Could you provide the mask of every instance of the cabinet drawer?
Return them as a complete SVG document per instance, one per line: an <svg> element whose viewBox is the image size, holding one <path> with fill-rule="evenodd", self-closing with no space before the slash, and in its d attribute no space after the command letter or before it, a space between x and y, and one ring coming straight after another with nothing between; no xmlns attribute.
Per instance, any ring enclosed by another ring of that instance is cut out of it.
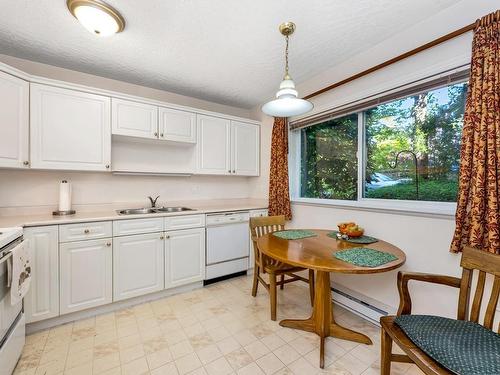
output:
<svg viewBox="0 0 500 375"><path fill-rule="evenodd" d="M121 220L113 221L113 236L119 236L136 234L158 232L162 232L164 229L164 220L161 216L157 218L136 219L130 220Z"/></svg>
<svg viewBox="0 0 500 375"><path fill-rule="evenodd" d="M165 217L165 230L167 231L172 230L193 228L200 227L205 227L205 215L185 215L181 216Z"/></svg>
<svg viewBox="0 0 500 375"><path fill-rule="evenodd" d="M112 237L112 224L109 220L105 222L93 222L73 224L61 225L59 227L59 236L60 242L68 242L92 239L96 239L103 238Z"/></svg>

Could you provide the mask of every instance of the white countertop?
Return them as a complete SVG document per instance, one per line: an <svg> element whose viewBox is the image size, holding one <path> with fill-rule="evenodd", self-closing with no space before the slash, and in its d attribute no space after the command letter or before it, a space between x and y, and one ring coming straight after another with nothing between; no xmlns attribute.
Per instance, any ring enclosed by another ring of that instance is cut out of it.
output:
<svg viewBox="0 0 500 375"><path fill-rule="evenodd" d="M12 208L0 213L0 227L14 227L18 226L27 227L66 224L84 222L135 219L153 217L159 217L201 214L244 210L265 209L269 206L267 200L253 199L229 199L225 200L195 201L169 202L167 206L184 206L195 210L170 213L141 214L135 215L119 215L115 210L141 207L136 205L124 206L112 207L108 207L113 205L102 205L107 207L100 210L94 204L93 209L86 208L82 209L76 208L76 214L68 216L52 216L52 209L41 213L39 208L33 210L33 214L31 214L24 208L22 209L23 215L8 215L14 211Z"/></svg>

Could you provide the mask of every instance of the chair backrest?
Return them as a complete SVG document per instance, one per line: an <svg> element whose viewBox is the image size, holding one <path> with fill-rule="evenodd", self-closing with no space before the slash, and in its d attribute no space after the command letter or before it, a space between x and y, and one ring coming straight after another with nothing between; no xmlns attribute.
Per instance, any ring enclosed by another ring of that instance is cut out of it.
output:
<svg viewBox="0 0 500 375"><path fill-rule="evenodd" d="M282 214L281 216L257 217L251 217L249 223L251 235L253 243L254 253L256 262L260 265L262 265L262 256L259 251L256 242L258 238L266 234L272 233L277 231L284 230L285 226L285 218Z"/></svg>
<svg viewBox="0 0 500 375"><path fill-rule="evenodd" d="M491 293L486 307L483 325L485 328L492 329L500 293L500 255L498 255L469 247L464 247L461 263L463 270L459 296L458 319L463 320L469 320L478 324L484 293L485 295L485 285L487 274L492 275L493 279L493 283ZM478 271L477 283L469 315L469 305L472 281L472 277L474 270ZM497 330L500 334L500 323Z"/></svg>

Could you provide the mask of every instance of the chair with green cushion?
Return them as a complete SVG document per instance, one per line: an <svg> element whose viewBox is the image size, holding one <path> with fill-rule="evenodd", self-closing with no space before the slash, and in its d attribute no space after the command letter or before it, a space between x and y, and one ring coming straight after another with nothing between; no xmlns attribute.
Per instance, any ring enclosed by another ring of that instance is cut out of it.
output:
<svg viewBox="0 0 500 375"><path fill-rule="evenodd" d="M461 278L420 273L398 272L398 288L400 296L400 305L396 316L381 317L382 334L381 349L381 375L389 375L391 362L400 362L415 363L425 374L432 375L454 374L465 375L500 375L500 324L494 329L493 325L500 294L500 256L473 248L465 247L460 264L463 269ZM411 301L408 286L410 280L439 284L460 289L457 320L435 316L423 315L411 315ZM478 275L471 306L469 307L473 271L478 270ZM493 281L491 293L485 293L486 276L491 274ZM482 325L478 324L483 299L486 305L484 312L484 320ZM397 344L405 354L392 354L392 342Z"/></svg>

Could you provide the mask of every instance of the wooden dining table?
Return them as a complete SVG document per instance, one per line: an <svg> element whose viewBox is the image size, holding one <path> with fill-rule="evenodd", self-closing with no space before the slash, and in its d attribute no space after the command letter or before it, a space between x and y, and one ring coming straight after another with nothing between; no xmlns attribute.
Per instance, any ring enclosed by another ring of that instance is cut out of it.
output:
<svg viewBox="0 0 500 375"><path fill-rule="evenodd" d="M257 246L264 254L281 262L296 266L315 270L316 274L314 301L312 315L307 319L286 319L279 322L281 326L315 333L320 336L320 367L324 369L324 361L325 339L329 336L366 344L373 344L368 336L342 326L335 321L332 304L330 277L330 273L355 274L370 274L386 272L400 267L406 260L405 253L397 247L387 242L380 240L371 244L356 244L328 236L333 230L311 230L307 230L313 232L316 236L293 240L286 240L270 234L264 235L257 240ZM398 259L376 267L362 267L338 259L334 256L335 252L349 249L356 247L365 247L393 254Z"/></svg>

